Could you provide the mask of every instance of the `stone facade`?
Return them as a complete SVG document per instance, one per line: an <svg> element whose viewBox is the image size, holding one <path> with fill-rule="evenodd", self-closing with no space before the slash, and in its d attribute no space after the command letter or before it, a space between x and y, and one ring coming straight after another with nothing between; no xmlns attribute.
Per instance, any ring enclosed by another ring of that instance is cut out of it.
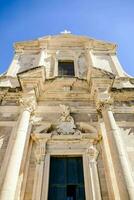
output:
<svg viewBox="0 0 134 200"><path fill-rule="evenodd" d="M19 42L15 44L15 54L12 62L7 72L0 76L0 177L0 200L48 200L50 161L50 156L81 156L83 160L85 195L86 200L133 200L134 196L134 95L134 79L125 73L120 64L116 55L116 45L114 44L85 37L73 35L68 32L64 32L56 36L46 36L33 41ZM74 64L74 72L73 76L59 76L58 61L72 61Z"/></svg>

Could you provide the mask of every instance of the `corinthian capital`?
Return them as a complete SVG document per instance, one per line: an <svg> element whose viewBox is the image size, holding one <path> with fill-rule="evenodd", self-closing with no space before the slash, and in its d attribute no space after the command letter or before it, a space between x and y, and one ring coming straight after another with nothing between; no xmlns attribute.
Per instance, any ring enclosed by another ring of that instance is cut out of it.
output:
<svg viewBox="0 0 134 200"><path fill-rule="evenodd" d="M20 105L23 106L24 109L30 111L28 112L33 112L35 110L36 104L36 100L34 96L24 96L20 98L19 101Z"/></svg>
<svg viewBox="0 0 134 200"><path fill-rule="evenodd" d="M99 154L99 151L92 145L88 148L87 153L89 158L89 162L96 162L97 158Z"/></svg>
<svg viewBox="0 0 134 200"><path fill-rule="evenodd" d="M110 96L107 91L105 92L104 92L97 94L96 99L96 104L97 110L98 112L102 112L102 110L107 108L111 108L111 106L113 102L113 100Z"/></svg>

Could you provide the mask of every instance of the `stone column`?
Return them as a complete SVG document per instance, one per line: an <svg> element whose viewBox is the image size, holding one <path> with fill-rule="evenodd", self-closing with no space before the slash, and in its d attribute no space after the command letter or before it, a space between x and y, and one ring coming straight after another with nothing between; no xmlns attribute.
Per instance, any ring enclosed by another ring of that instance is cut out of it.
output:
<svg viewBox="0 0 134 200"><path fill-rule="evenodd" d="M97 165L97 160L96 162L99 153L96 148L92 145L93 146L90 146L87 153L89 158L89 163L90 175L91 179L92 195L92 199L95 200L99 200L103 199L101 197L100 186L98 174Z"/></svg>
<svg viewBox="0 0 134 200"><path fill-rule="evenodd" d="M21 100L22 103L26 105L25 106L22 112L20 120L18 127L16 136L10 159L8 164L6 173L3 185L1 192L0 199L3 200L13 200L15 199L15 195L19 173L21 165L21 161L22 161L25 144L26 141L29 124L31 112L33 111L33 107L32 102L28 102L29 100L28 98L26 103L24 100Z"/></svg>
<svg viewBox="0 0 134 200"><path fill-rule="evenodd" d="M116 146L118 153L119 157L123 172L124 177L126 182L126 186L128 191L129 197L129 199L133 200L134 196L134 183L130 168L128 158L127 160L127 155L124 144L123 143L121 136L120 130L116 123L115 119L114 118L113 113L110 106L108 105L104 106L102 106L102 114L105 124L108 134L112 135L115 141ZM117 183L121 185L122 183L120 179ZM124 198L125 200L128 199L124 197ZM117 177L119 175L118 173ZM123 198L123 197L121 198L122 200ZM116 170L118 170L117 168Z"/></svg>
<svg viewBox="0 0 134 200"><path fill-rule="evenodd" d="M38 200L36 199L40 200L41 199L42 185L43 174L44 168L44 162L46 151L46 147L47 139L41 139L43 140L39 140L37 144L36 151L35 149L36 161L36 168L34 180L34 187L33 191L32 200Z"/></svg>

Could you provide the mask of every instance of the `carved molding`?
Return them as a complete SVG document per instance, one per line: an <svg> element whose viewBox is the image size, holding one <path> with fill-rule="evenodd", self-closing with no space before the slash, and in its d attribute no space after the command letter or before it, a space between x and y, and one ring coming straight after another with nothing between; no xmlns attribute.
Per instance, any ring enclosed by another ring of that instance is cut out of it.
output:
<svg viewBox="0 0 134 200"><path fill-rule="evenodd" d="M36 107L36 100L35 95L28 93L30 94L22 96L19 100L20 105L25 109L23 110L27 110L32 113L33 113Z"/></svg>
<svg viewBox="0 0 134 200"><path fill-rule="evenodd" d="M47 141L51 138L51 134L31 134L31 137L32 139L35 143L36 144L35 149L35 156L38 163L39 163L44 160L44 157L46 153L46 149Z"/></svg>
<svg viewBox="0 0 134 200"><path fill-rule="evenodd" d="M96 95L96 107L98 112L101 113L103 109L111 109L112 108L113 100L110 96L108 92L107 91L103 91L105 92L99 93Z"/></svg>
<svg viewBox="0 0 134 200"><path fill-rule="evenodd" d="M87 152L87 154L89 158L89 162L96 162L97 158L98 158L99 152L92 144L88 149Z"/></svg>
<svg viewBox="0 0 134 200"><path fill-rule="evenodd" d="M42 161L44 160L44 157L46 153L46 146L47 140L41 140L40 142L40 139L36 145L35 154L35 155L37 162L41 163L39 162Z"/></svg>

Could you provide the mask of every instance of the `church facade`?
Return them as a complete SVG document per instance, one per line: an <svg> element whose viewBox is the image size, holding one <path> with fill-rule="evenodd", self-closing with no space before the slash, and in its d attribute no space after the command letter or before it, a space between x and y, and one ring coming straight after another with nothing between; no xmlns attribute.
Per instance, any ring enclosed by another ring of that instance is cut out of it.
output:
<svg viewBox="0 0 134 200"><path fill-rule="evenodd" d="M115 44L86 37L74 35L68 32L64 32L58 35L42 37L35 40L15 43L15 53L11 64L6 72L0 76L0 200L134 200L134 78L126 74L119 62L116 53L117 46Z"/></svg>

